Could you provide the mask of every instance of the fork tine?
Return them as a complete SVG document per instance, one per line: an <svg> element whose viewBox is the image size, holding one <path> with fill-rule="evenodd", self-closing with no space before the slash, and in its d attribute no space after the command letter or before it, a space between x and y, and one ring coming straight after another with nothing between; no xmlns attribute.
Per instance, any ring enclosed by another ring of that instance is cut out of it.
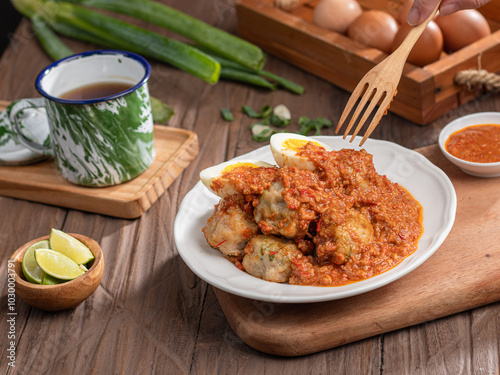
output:
<svg viewBox="0 0 500 375"><path fill-rule="evenodd" d="M387 94L383 101L380 105L376 113L362 139L360 143L360 146L362 146L366 140L371 134L378 124L388 108L394 95L395 94L391 95Z"/></svg>
<svg viewBox="0 0 500 375"><path fill-rule="evenodd" d="M361 81L356 87L352 93L346 105L339 121L336 128L335 133L336 135L340 129L348 116L352 110L356 102L359 98L368 88L368 82L364 81Z"/></svg>
<svg viewBox="0 0 500 375"><path fill-rule="evenodd" d="M372 113L374 108L380 101L384 96L385 93L386 95L386 91L381 91L383 92L376 92L371 101L369 105L366 109L361 120L359 121L357 126L354 132L351 137L350 142L352 142L363 126L368 118L371 114Z"/></svg>
<svg viewBox="0 0 500 375"><path fill-rule="evenodd" d="M359 116L362 112L365 107L366 103L370 100L372 100L375 95L376 97L377 91L376 93L376 88L372 89L371 90L369 85L363 95L363 96L357 106L353 115L352 116L348 125L344 132L343 139L345 139L348 135L351 129L356 122Z"/></svg>

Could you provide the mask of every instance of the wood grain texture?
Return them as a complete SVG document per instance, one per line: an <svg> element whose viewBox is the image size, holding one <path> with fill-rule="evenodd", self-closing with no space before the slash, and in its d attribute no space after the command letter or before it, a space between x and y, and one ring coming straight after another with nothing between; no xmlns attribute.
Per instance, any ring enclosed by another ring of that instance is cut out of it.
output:
<svg viewBox="0 0 500 375"><path fill-rule="evenodd" d="M179 175L198 154L198 139L196 134L190 131L156 125L154 126L156 156L151 166L139 176L128 182L115 186L100 188L89 188L72 184L64 180L58 172L53 160L49 160L25 166L0 166L0 195L76 209L124 218L137 218L149 209ZM0 110L6 107L7 102L0 101Z"/></svg>
<svg viewBox="0 0 500 375"><path fill-rule="evenodd" d="M289 12L274 6L271 0L236 0L239 35L262 47L266 51L279 57L348 91L352 91L367 72L388 56L381 51L364 46L342 34L321 28L311 22L314 2L300 3ZM468 69L475 69L479 66L492 73L500 71L500 31L497 27L496 19L498 15L491 14L498 9L499 0L492 0L493 5L480 9L487 19L491 17L492 34L450 55L443 54L441 59L422 68L406 63L402 78L398 88L398 93L391 104L390 111L421 125L426 125L461 105L482 94L463 85L456 85L453 80L457 72ZM380 9L395 15L402 1L398 0L365 1L359 0L360 4L366 9ZM259 27L253 27L257 23Z"/></svg>
<svg viewBox="0 0 500 375"><path fill-rule="evenodd" d="M267 303L245 299L216 290L222 308L235 332L252 347L270 354L286 356L302 355L327 349L361 339L464 311L500 300L500 286L497 281L500 277L500 232L496 225L500 220L500 202L498 198L498 179L484 179L468 176L446 160L437 146L430 146L421 150L433 163L441 167L451 179L456 190L458 203L456 220L450 235L434 255L416 270L389 285L361 295L329 302L309 304L287 304ZM261 314L264 309L270 314L260 321L254 320L254 316Z"/></svg>
<svg viewBox="0 0 500 375"><path fill-rule="evenodd" d="M264 144L252 141L248 127L253 121L240 112L241 105L261 106L284 104L293 112L291 131L298 131L298 116L325 117L337 122L349 93L270 54L265 69L302 84L307 92L300 97L281 90L271 92L227 81L212 86L157 61L151 61L152 73L149 83L151 94L171 105L176 112L167 125L197 133L199 142L199 154L172 183L165 193L139 218L130 220L0 196L0 262L5 276L7 260L18 247L30 240L47 234L51 227L92 237L101 245L106 264L102 281L96 292L74 310L57 313L42 312L16 299L16 368L9 368L6 355L0 356L0 370L8 375L71 374L171 374L411 374L497 374L500 370L500 302L369 338L310 355L287 358L262 353L245 344L236 334L228 323L212 288L195 276L178 256L173 237L175 215L183 197L199 181L199 172L204 168L251 151ZM50 62L33 37L29 24L24 20L11 38L11 43L0 59L0 99L10 100L38 96L33 83L37 74ZM475 112L500 110L500 98L495 95L484 95L423 127L392 113L386 115L371 137L392 141L409 148L418 148L435 144L440 129L448 122L460 116ZM236 35L237 22L233 0L159 0ZM7 303L7 276L0 280L0 313L5 314ZM77 53L98 47L64 39ZM220 108L233 109L235 121L228 123L220 118ZM4 314L0 322L0 332L8 332L9 328ZM7 337L1 336L0 345L1 350L8 348ZM323 135L333 135L333 129L325 129ZM263 309L263 315L254 318L265 319L268 310Z"/></svg>

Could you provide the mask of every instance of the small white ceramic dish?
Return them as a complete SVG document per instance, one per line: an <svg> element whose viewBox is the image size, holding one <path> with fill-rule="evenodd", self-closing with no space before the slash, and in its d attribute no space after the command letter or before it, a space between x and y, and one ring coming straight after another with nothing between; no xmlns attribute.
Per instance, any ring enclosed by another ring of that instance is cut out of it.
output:
<svg viewBox="0 0 500 375"><path fill-rule="evenodd" d="M438 141L441 150L447 159L457 166L466 173L478 177L496 177L500 176L500 162L490 163L485 163L469 162L458 158L450 154L445 148L445 144L449 137L455 132L472 125L491 124L500 124L500 112L482 112L461 117L454 120L448 124L441 130Z"/></svg>
<svg viewBox="0 0 500 375"><path fill-rule="evenodd" d="M273 283L256 278L239 269L223 257L221 252L210 247L202 232L208 218L213 214L214 206L220 199L210 192L200 181L184 198L177 214L174 226L174 237L179 254L191 270L202 279L214 286L229 293L256 300L284 303L304 303L326 301L349 297L370 291L388 284L409 273L423 263L436 251L446 238L454 224L457 201L454 187L445 173L420 154L390 142L368 139L363 148L372 154L375 167L380 174L385 174L391 181L402 184L423 206L423 220L424 232L419 242L417 250L392 269L366 280L338 287L316 287ZM357 149L361 137L351 144L340 137L321 136L313 138L327 144L335 150L344 148ZM235 159L251 159L275 163L269 145L268 145Z"/></svg>

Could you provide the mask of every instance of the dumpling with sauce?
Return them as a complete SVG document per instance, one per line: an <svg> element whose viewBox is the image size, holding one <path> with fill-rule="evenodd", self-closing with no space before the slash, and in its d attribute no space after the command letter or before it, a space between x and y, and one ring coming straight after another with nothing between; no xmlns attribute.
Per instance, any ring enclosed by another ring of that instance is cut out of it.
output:
<svg viewBox="0 0 500 375"><path fill-rule="evenodd" d="M314 239L316 246L316 254L318 258L331 260L335 264L341 265L348 261L351 256L360 252L363 246L369 244L374 234L374 230L372 224L366 215L354 209L349 209L345 210L336 208L328 210L324 215L322 224L318 226L318 231L317 235Z"/></svg>
<svg viewBox="0 0 500 375"><path fill-rule="evenodd" d="M244 254L243 251L248 241L259 232L258 226L253 219L253 215L246 209L245 202L241 200L238 195L223 197L215 207L214 214L207 220L207 224L202 230L210 246L221 251L226 258L233 261L240 261Z"/></svg>
<svg viewBox="0 0 500 375"><path fill-rule="evenodd" d="M242 265L246 272L254 276L267 281L283 283L288 281L292 272L292 260L296 257L301 255L296 244L291 240L284 239L270 235L256 235L250 240L244 250L245 254Z"/></svg>
<svg viewBox="0 0 500 375"><path fill-rule="evenodd" d="M265 190L259 198L257 206L255 207L254 214L255 220L264 234L279 234L291 238L296 237L299 228L297 227L298 221L296 217L298 213L297 210L289 208L283 196L283 192L284 188L281 181L275 181L269 189Z"/></svg>

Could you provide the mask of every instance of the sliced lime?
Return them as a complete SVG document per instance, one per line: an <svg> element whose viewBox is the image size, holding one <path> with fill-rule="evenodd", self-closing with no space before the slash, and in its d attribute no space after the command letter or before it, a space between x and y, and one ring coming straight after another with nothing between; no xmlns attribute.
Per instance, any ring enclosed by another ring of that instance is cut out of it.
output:
<svg viewBox="0 0 500 375"><path fill-rule="evenodd" d="M50 248L55 251L62 253L69 257L73 260L78 264L85 264L90 261L94 259L94 256L90 249L81 242L75 238L61 231L56 229L52 229L50 235L49 239L50 243Z"/></svg>
<svg viewBox="0 0 500 375"><path fill-rule="evenodd" d="M85 272L79 267L77 263L67 256L59 252L48 249L37 249L35 252L35 260L39 267L47 274L58 279L65 280L71 280L79 276Z"/></svg>
<svg viewBox="0 0 500 375"><path fill-rule="evenodd" d="M67 281L68 280L63 280L53 277L46 273L45 272L42 278L42 285L55 285L63 283Z"/></svg>
<svg viewBox="0 0 500 375"><path fill-rule="evenodd" d="M88 267L87 269L86 265L82 264L80 264L78 265L81 270L85 272L88 271Z"/></svg>
<svg viewBox="0 0 500 375"><path fill-rule="evenodd" d="M48 249L49 247L49 240L42 240L30 246L25 253L22 260L22 270L25 277L27 281L33 283L38 284L42 283L43 272L37 264L35 260L34 254L34 250L43 248Z"/></svg>

